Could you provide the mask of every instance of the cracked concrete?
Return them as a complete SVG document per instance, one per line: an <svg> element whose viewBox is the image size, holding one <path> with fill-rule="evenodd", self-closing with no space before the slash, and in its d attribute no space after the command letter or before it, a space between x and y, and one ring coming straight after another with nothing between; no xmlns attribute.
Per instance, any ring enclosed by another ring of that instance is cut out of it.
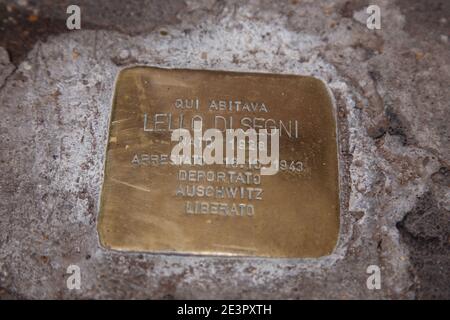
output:
<svg viewBox="0 0 450 320"><path fill-rule="evenodd" d="M44 0L40 6L31 2L23 9L12 0L0 3L18 21L32 13L44 21L52 21L50 31L38 31L23 38L25 44L21 47L5 33L20 26L3 21L0 30L5 35L0 52L1 153L0 158L0 297L35 298L318 298L401 298L450 298L449 139L450 63L449 44L442 40L449 31L450 5L434 0L424 9L419 1L375 1L382 8L382 30L368 31L362 18L368 1L353 1L293 1L274 4L270 1L224 1L149 3L148 8L159 8L120 18L120 3L98 6L86 3L86 28L72 32L64 31L65 1L52 8ZM313 75L326 81L335 98L338 122L341 175L341 233L338 245L332 255L318 259L271 259L180 256L115 252L99 247L96 225L113 85L117 72L123 67L135 64L168 67ZM82 271L82 288L78 292L66 289L66 267L76 263ZM368 290L366 268L370 264L381 266L382 290ZM142 6L131 0L127 12L137 12Z"/></svg>

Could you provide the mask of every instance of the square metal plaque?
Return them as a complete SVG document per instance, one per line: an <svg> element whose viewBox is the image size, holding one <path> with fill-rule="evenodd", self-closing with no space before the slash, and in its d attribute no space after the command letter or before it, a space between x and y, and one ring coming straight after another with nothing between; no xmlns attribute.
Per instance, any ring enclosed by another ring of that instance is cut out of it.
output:
<svg viewBox="0 0 450 320"><path fill-rule="evenodd" d="M107 150L98 229L102 245L115 250L166 253L299 258L324 256L332 252L337 242L339 231L339 198L336 124L331 97L323 82L315 78L302 76L191 70L173 70L145 67L133 67L121 71L116 83ZM226 129L279 129L279 171L273 175L261 175L260 169L253 165L215 164L175 165L169 157L176 142L171 141L171 133L180 127L192 131L194 120L202 120L204 130L209 128Z"/></svg>

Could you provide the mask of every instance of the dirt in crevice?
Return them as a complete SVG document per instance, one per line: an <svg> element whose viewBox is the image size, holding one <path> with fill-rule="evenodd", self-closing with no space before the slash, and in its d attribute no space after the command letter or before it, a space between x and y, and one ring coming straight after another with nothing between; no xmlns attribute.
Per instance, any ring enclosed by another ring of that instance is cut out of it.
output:
<svg viewBox="0 0 450 320"><path fill-rule="evenodd" d="M397 223L397 227L410 252L410 260L412 264L412 272L416 280L415 292L418 299L450 299L450 211L438 207L432 193L428 192L418 198L415 208L406 214L402 221Z"/></svg>
<svg viewBox="0 0 450 320"><path fill-rule="evenodd" d="M27 1L25 5L20 6L14 0L0 0L0 46L7 50L10 56L10 60L17 66L34 46L37 41L45 41L49 36L72 32L66 28L66 19L70 16L66 12L67 8L74 1L66 0L55 1L53 0ZM100 0L96 1L80 0L75 3L81 8L81 30L111 30L130 35L135 35L150 32L159 26L180 23L176 15L186 7L184 1L178 0L155 1L149 0L140 1L136 0L123 1L119 0Z"/></svg>

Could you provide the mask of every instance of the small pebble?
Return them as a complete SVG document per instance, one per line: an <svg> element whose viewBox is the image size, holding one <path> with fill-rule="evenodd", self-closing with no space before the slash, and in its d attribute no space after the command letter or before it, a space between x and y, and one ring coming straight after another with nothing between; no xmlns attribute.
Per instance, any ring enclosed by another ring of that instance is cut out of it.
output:
<svg viewBox="0 0 450 320"><path fill-rule="evenodd" d="M126 59L128 58L130 54L128 50L126 49L124 49L120 51L119 56L120 59Z"/></svg>
<svg viewBox="0 0 450 320"><path fill-rule="evenodd" d="M32 67L30 63L26 61L23 63L23 67L25 71L26 70L28 71L32 69Z"/></svg>
<svg viewBox="0 0 450 320"><path fill-rule="evenodd" d="M28 16L27 19L29 22L33 23L37 21L39 19L37 15L33 14L32 14Z"/></svg>

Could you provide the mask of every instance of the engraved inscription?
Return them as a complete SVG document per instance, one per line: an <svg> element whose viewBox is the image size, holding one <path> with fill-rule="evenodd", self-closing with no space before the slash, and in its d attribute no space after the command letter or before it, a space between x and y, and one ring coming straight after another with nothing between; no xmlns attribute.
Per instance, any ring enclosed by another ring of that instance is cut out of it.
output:
<svg viewBox="0 0 450 320"><path fill-rule="evenodd" d="M339 230L339 206L336 131L332 100L323 82L310 77L189 70L170 70L146 67L134 67L121 71L117 83L113 106L98 229L101 242L106 247L121 250L218 255L247 255L269 257L317 257L330 254L336 243Z"/></svg>

